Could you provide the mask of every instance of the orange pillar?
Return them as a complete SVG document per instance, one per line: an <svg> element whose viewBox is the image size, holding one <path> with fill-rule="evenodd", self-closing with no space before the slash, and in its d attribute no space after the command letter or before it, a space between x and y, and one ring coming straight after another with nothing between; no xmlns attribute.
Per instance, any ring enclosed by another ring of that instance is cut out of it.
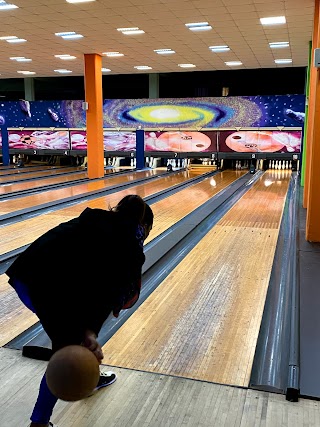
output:
<svg viewBox="0 0 320 427"><path fill-rule="evenodd" d="M102 74L101 70L102 66L102 59L100 55L96 54L84 54L85 70L85 100L88 104L88 108L86 112L87 142L87 158L88 178L99 178L104 176L104 157L103 134L103 106L102 83Z"/></svg>
<svg viewBox="0 0 320 427"><path fill-rule="evenodd" d="M308 149L310 155L308 184L307 205L306 236L306 240L313 242L320 242L320 167L319 169L320 161L320 69L315 67L312 62L312 67L314 70L315 77L310 86L310 94L312 93L314 97L314 103L312 115L312 125L313 123L312 135ZM319 6L320 0L315 0L315 27L313 32L317 34L315 48L319 48ZM313 59L314 57L314 49L313 51Z"/></svg>
<svg viewBox="0 0 320 427"><path fill-rule="evenodd" d="M304 148L306 151L306 159L305 180L305 184L303 196L303 207L307 209L308 205L309 188L310 180L311 154L311 148L313 141L313 137L315 114L315 97L314 88L316 84L317 76L317 68L313 67L314 53L314 49L318 47L319 43L319 0L315 0L314 21L313 35L312 39L311 60L310 75L309 94L307 94L308 98L308 110L307 131L305 144Z"/></svg>

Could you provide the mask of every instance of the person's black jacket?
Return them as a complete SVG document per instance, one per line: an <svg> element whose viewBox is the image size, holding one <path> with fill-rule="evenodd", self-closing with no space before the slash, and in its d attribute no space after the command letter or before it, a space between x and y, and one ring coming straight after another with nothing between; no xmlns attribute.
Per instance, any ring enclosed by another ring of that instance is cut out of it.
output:
<svg viewBox="0 0 320 427"><path fill-rule="evenodd" d="M61 334L68 337L73 334L75 338L82 335L85 329L92 329L97 335L103 323L114 308L119 306L119 301L125 301L124 294L129 293L132 297L132 289L140 284L142 266L145 260L141 241L137 237L137 225L117 212L88 208L83 211L81 215L50 230L32 243L14 262L5 273L10 277L9 284L15 277L26 285L37 314L44 328L52 340L60 339Z"/></svg>

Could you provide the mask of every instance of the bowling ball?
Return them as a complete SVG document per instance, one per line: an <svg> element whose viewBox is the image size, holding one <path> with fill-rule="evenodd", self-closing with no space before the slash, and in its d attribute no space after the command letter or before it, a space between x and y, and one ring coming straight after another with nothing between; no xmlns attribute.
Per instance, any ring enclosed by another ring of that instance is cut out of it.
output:
<svg viewBox="0 0 320 427"><path fill-rule="evenodd" d="M99 364L94 354L88 348L78 345L71 345L63 348L54 353L48 364L46 372L46 379L48 387L52 394L58 398L65 401L75 401L80 400L88 396L98 384L100 373Z"/></svg>
<svg viewBox="0 0 320 427"><path fill-rule="evenodd" d="M284 147L284 143L275 136L272 131L240 131L233 133L226 138L226 145L233 150L237 152L275 152L280 150Z"/></svg>

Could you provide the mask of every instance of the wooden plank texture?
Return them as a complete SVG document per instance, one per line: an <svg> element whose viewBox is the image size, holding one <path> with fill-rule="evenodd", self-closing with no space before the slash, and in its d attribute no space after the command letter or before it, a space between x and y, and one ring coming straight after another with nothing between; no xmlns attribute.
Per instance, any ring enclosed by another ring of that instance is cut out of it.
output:
<svg viewBox="0 0 320 427"><path fill-rule="evenodd" d="M278 234L279 227L290 177L290 172L273 171L266 173L234 206L186 257L138 309L108 342L104 347L105 358L104 362L111 365L240 386L248 386L252 363L264 305Z"/></svg>

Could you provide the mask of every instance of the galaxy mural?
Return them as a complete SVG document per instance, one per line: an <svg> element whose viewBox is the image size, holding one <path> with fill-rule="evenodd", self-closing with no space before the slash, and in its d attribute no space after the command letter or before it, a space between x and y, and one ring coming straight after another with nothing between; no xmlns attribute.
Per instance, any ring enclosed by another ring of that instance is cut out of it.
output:
<svg viewBox="0 0 320 427"><path fill-rule="evenodd" d="M230 97L183 98L173 99L151 99L103 100L103 127L121 130L126 129L136 129L139 125L145 128L163 130L167 128L185 128L193 130L204 128L266 127L275 127L279 126L292 127L300 127L304 124L305 95L274 95L270 96ZM22 100L15 102L0 102L0 124L9 127L22 127L34 128L38 127L53 128L86 128L86 113L82 108L82 100L74 101L29 101Z"/></svg>

